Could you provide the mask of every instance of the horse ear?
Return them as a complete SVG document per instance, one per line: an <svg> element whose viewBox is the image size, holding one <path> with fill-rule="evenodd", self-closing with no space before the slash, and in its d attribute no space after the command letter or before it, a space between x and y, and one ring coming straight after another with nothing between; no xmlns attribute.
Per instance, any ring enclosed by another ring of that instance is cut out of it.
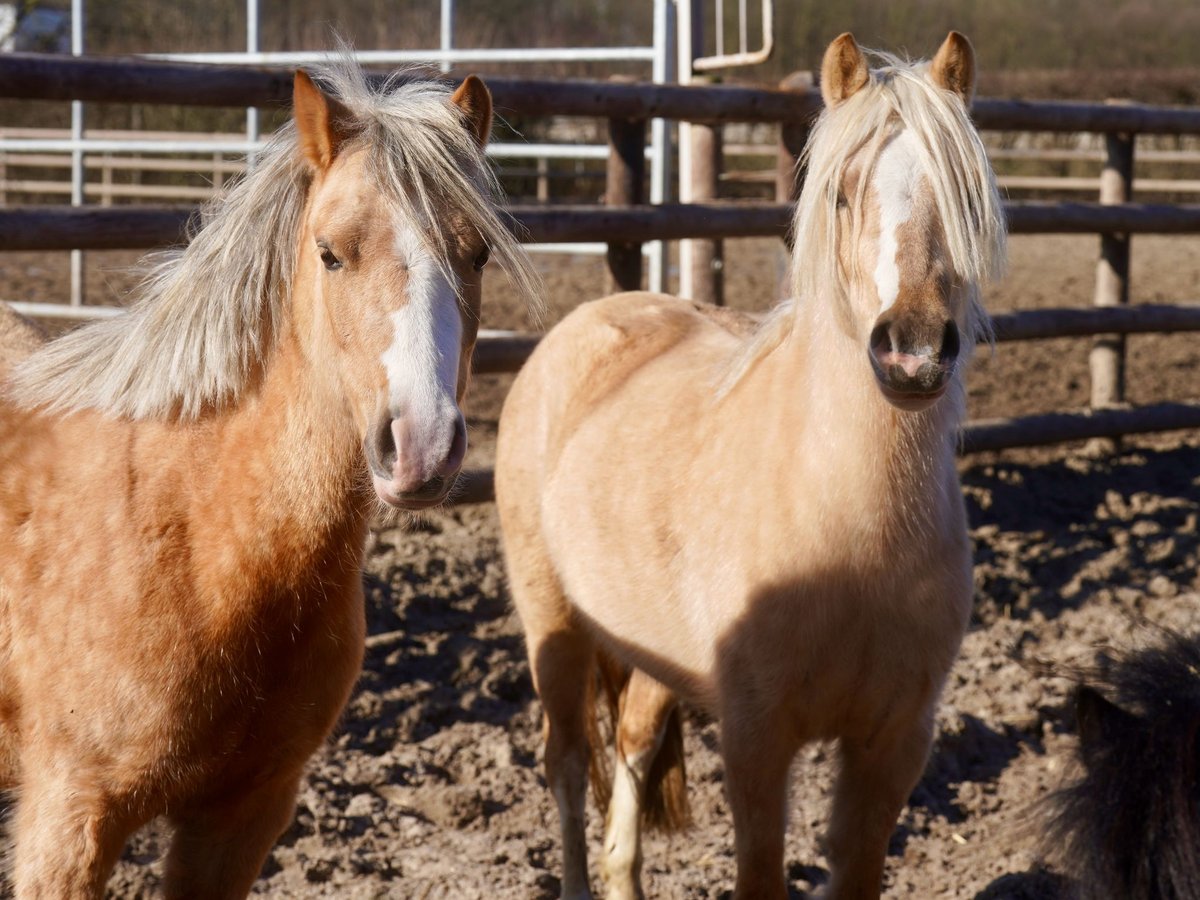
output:
<svg viewBox="0 0 1200 900"><path fill-rule="evenodd" d="M869 75L866 59L851 33L847 32L840 35L828 46L823 59L821 73L821 91L825 104L829 108L833 108L851 97L867 84Z"/></svg>
<svg viewBox="0 0 1200 900"><path fill-rule="evenodd" d="M951 30L931 63L930 74L933 84L955 93L969 106L973 96L975 87L975 57L973 48L969 40L963 35Z"/></svg>
<svg viewBox="0 0 1200 900"><path fill-rule="evenodd" d="M313 170L319 172L329 168L342 145L351 133L347 123L353 120L349 110L337 100L323 93L304 70L297 70L294 77L293 94L293 114L296 124L300 148Z"/></svg>
<svg viewBox="0 0 1200 900"><path fill-rule="evenodd" d="M482 80L474 75L468 75L450 99L463 113L467 127L482 148L488 142L493 118L493 106L490 91Z"/></svg>

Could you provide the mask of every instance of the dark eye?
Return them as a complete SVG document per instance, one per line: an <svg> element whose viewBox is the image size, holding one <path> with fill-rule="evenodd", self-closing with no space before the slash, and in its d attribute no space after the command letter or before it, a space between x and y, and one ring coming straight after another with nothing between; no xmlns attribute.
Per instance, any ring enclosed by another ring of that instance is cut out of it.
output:
<svg viewBox="0 0 1200 900"><path fill-rule="evenodd" d="M334 271L342 268L342 263L336 256L328 246L323 245L319 245L321 253L321 259L327 271Z"/></svg>
<svg viewBox="0 0 1200 900"><path fill-rule="evenodd" d="M490 259L490 250L486 245L474 260L473 267L476 272L481 271Z"/></svg>
<svg viewBox="0 0 1200 900"><path fill-rule="evenodd" d="M848 207L848 201L843 191L839 190L837 194L836 203L837 209L844 209Z"/></svg>

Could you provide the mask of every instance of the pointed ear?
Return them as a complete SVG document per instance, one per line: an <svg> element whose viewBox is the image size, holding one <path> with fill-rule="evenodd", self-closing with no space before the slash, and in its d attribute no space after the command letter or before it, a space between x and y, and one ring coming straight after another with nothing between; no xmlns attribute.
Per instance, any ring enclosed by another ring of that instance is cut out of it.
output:
<svg viewBox="0 0 1200 900"><path fill-rule="evenodd" d="M851 34L847 32L840 35L828 46L823 59L821 73L821 92L826 106L832 109L851 97L867 84L869 77L868 66L864 55Z"/></svg>
<svg viewBox="0 0 1200 900"><path fill-rule="evenodd" d="M317 173L329 168L344 142L351 134L349 124L352 120L351 114L339 101L323 93L304 70L297 70L294 77L293 96L293 114L296 124L299 146L310 166Z"/></svg>
<svg viewBox="0 0 1200 900"><path fill-rule="evenodd" d="M966 37L955 31L950 31L930 65L930 76L934 84L941 88L954 92L969 106L973 97L975 86L975 57L973 47Z"/></svg>
<svg viewBox="0 0 1200 900"><path fill-rule="evenodd" d="M481 147L486 145L489 137L493 118L493 108L491 94L483 81L475 75L468 75L450 99L461 111L468 129Z"/></svg>

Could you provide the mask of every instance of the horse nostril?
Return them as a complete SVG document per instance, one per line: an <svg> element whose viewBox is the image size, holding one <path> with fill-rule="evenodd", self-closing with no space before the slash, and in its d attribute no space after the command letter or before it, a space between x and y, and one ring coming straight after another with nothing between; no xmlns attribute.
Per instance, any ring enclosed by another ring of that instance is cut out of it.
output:
<svg viewBox="0 0 1200 900"><path fill-rule="evenodd" d="M894 350L891 333L891 321L884 321L877 324L870 334L869 341L870 350L876 358Z"/></svg>
<svg viewBox="0 0 1200 900"><path fill-rule="evenodd" d="M398 457L398 451L390 417L382 416L376 421L373 431L371 445L374 456L374 461L380 473L389 478L396 465Z"/></svg>
<svg viewBox="0 0 1200 900"><path fill-rule="evenodd" d="M955 322L952 320L947 322L944 328L941 348L939 354L939 363L946 364L955 361L960 349L960 343L959 330Z"/></svg>
<svg viewBox="0 0 1200 900"><path fill-rule="evenodd" d="M455 427L450 447L446 457L437 469L439 475L452 475L460 469L466 454L467 446L467 438L465 421L459 416L455 423Z"/></svg>

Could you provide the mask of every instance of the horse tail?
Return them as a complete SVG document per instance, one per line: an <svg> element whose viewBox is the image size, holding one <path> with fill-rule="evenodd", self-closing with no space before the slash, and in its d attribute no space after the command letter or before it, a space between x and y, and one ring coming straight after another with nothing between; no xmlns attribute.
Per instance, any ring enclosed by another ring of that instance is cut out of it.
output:
<svg viewBox="0 0 1200 900"><path fill-rule="evenodd" d="M1160 900L1200 896L1200 745L1200 636L1188 637L1172 633L1161 643L1085 673L1075 695L1082 778L1053 795L1048 833L1079 883L1083 900L1118 897L1128 900Z"/></svg>
<svg viewBox="0 0 1200 900"><path fill-rule="evenodd" d="M671 832L683 830L691 824L691 815L688 800L682 724L680 708L676 705L670 712L660 747L654 758L647 776L643 809L643 819L648 828Z"/></svg>
<svg viewBox="0 0 1200 900"><path fill-rule="evenodd" d="M611 655L600 649L596 655L596 677L589 682L587 720L589 752L589 778L595 803L602 815L606 817L611 799L613 773L609 762L608 747L614 741L619 713L619 697L629 678L629 670L619 664ZM603 695L605 708L608 714L602 722L596 699L597 690Z"/></svg>
<svg viewBox="0 0 1200 900"><path fill-rule="evenodd" d="M641 811L643 824L651 830L680 831L692 822L686 787L686 773L681 714L677 704L668 715L661 741L646 775ZM612 775L607 750L618 734L622 702L633 671L601 649L597 654L597 683L604 696L608 712L607 727L602 726L594 708L589 717L589 743L591 750L589 770L594 798L600 811L607 815L612 789Z"/></svg>

